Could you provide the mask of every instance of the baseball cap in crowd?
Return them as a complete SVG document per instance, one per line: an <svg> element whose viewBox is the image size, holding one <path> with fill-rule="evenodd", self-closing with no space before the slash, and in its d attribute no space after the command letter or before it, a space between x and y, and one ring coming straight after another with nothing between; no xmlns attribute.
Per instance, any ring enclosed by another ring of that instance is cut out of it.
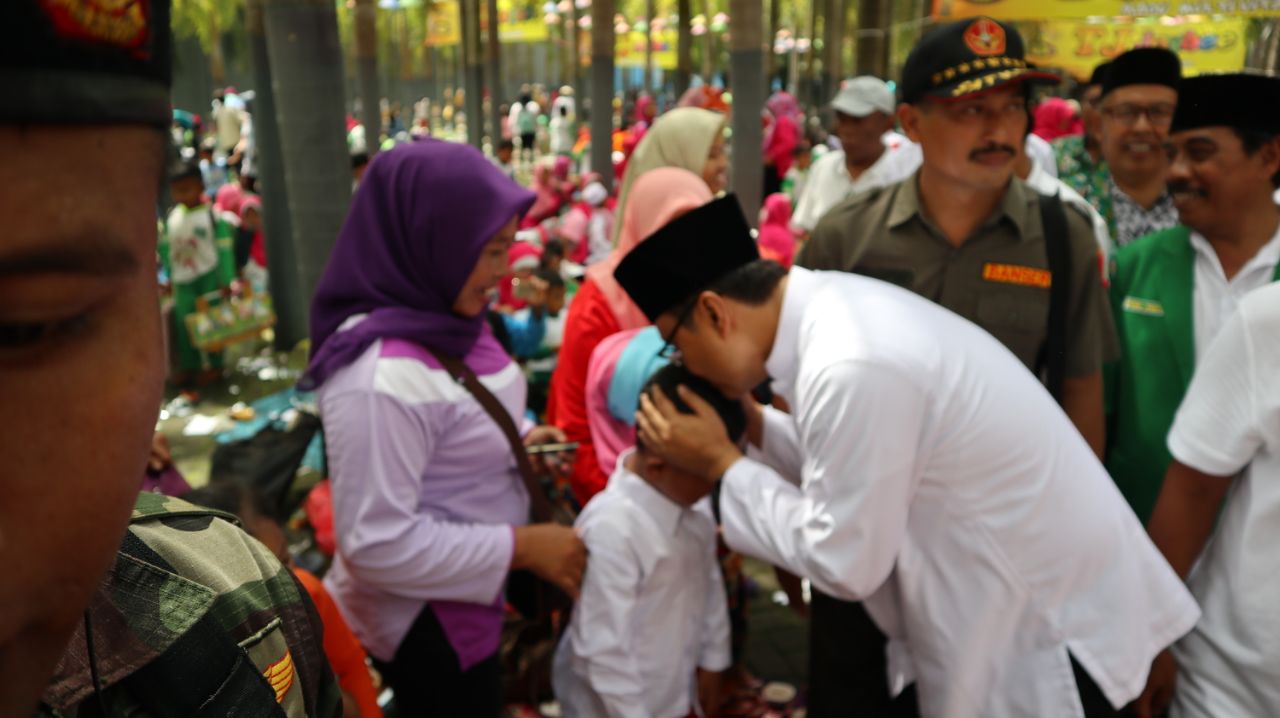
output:
<svg viewBox="0 0 1280 718"><path fill-rule="evenodd" d="M865 117L875 112L880 112L890 115L894 113L896 104L893 92L885 81L873 76L859 76L845 82L830 104L837 112L854 117Z"/></svg>
<svg viewBox="0 0 1280 718"><path fill-rule="evenodd" d="M1015 28L987 17L976 17L940 26L920 40L908 57L902 73L903 103L917 103L925 99L955 100L992 90L1014 82L1058 83L1060 79L1054 74L1037 70L1026 61L1023 40Z"/></svg>

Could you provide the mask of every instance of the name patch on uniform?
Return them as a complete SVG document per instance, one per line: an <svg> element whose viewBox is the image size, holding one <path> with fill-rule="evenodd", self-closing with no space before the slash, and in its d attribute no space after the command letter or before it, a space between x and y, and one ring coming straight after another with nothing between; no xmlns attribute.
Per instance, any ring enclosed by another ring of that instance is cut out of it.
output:
<svg viewBox="0 0 1280 718"><path fill-rule="evenodd" d="M1139 298L1131 296L1126 296L1122 303L1122 311L1149 316L1162 317L1164 313L1162 305L1157 301Z"/></svg>
<svg viewBox="0 0 1280 718"><path fill-rule="evenodd" d="M986 263L983 267L982 278L987 281L1049 289L1052 283L1052 274L1049 270L1008 264Z"/></svg>

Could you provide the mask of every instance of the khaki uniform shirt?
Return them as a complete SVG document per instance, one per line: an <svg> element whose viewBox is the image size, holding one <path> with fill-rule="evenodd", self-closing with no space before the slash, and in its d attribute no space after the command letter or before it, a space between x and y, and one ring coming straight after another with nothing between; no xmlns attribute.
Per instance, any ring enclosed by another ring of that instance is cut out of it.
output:
<svg viewBox="0 0 1280 718"><path fill-rule="evenodd" d="M955 248L924 214L917 189L917 175L903 182L857 195L831 210L819 224L797 260L797 265L813 269L852 271L899 284L950 309L989 331L1032 370L1047 336L1051 281L1037 193L1013 178L1000 206L961 246ZM1118 344L1101 273L1099 249L1089 219L1073 208L1066 209L1071 262L1065 372L1068 377L1090 376L1119 356Z"/></svg>

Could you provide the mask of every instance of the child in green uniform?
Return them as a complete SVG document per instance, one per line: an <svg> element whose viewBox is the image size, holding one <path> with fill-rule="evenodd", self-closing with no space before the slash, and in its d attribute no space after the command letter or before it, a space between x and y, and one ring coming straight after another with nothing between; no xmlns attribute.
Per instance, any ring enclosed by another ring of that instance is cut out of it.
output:
<svg viewBox="0 0 1280 718"><path fill-rule="evenodd" d="M196 311L198 298L207 294L225 292L235 278L234 243L235 223L224 216L220 216L206 200L199 165L184 162L170 175L170 188L174 206L168 216L159 244L159 252L162 265L171 282L174 301L172 341L178 372L174 378L174 384L185 385L197 378L209 382L220 376L223 358L221 352L205 354L192 345L185 318Z"/></svg>

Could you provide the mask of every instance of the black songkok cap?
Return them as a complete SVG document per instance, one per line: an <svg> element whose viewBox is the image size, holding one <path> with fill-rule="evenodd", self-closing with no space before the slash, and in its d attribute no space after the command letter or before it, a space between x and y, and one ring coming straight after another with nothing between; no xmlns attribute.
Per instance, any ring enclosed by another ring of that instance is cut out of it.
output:
<svg viewBox="0 0 1280 718"><path fill-rule="evenodd" d="M1100 86L1105 85L1107 73L1111 65L1110 61L1099 64L1094 68L1088 83L1089 86Z"/></svg>
<svg viewBox="0 0 1280 718"><path fill-rule="evenodd" d="M1028 81L1056 84L1061 80L1054 74L1036 70L1026 62L1023 40L1014 27L986 17L978 17L940 26L923 37L908 56L902 72L902 98L904 103L915 104L928 97L939 99L958 99L991 90L1010 83Z"/></svg>
<svg viewBox="0 0 1280 718"><path fill-rule="evenodd" d="M0 27L0 84L5 88L0 97L0 124L66 125L145 124L166 128L172 123L169 95L171 73L170 0L6 0Z"/></svg>
<svg viewBox="0 0 1280 718"><path fill-rule="evenodd" d="M1178 56L1171 51L1161 48L1138 48L1123 53L1114 59L1105 73L1103 84L1103 92L1104 96L1121 87L1133 85L1163 85L1178 90L1181 79L1181 64Z"/></svg>
<svg viewBox="0 0 1280 718"><path fill-rule="evenodd" d="M651 322L736 269L759 259L758 249L735 196L727 195L676 218L640 243L624 258L615 271L614 277Z"/></svg>
<svg viewBox="0 0 1280 718"><path fill-rule="evenodd" d="M1211 126L1223 126L1270 135L1280 134L1280 115L1275 111L1280 105L1280 78L1253 74L1238 73L1217 75L1201 75L1183 80L1179 90L1179 99L1170 131L1180 131Z"/></svg>

